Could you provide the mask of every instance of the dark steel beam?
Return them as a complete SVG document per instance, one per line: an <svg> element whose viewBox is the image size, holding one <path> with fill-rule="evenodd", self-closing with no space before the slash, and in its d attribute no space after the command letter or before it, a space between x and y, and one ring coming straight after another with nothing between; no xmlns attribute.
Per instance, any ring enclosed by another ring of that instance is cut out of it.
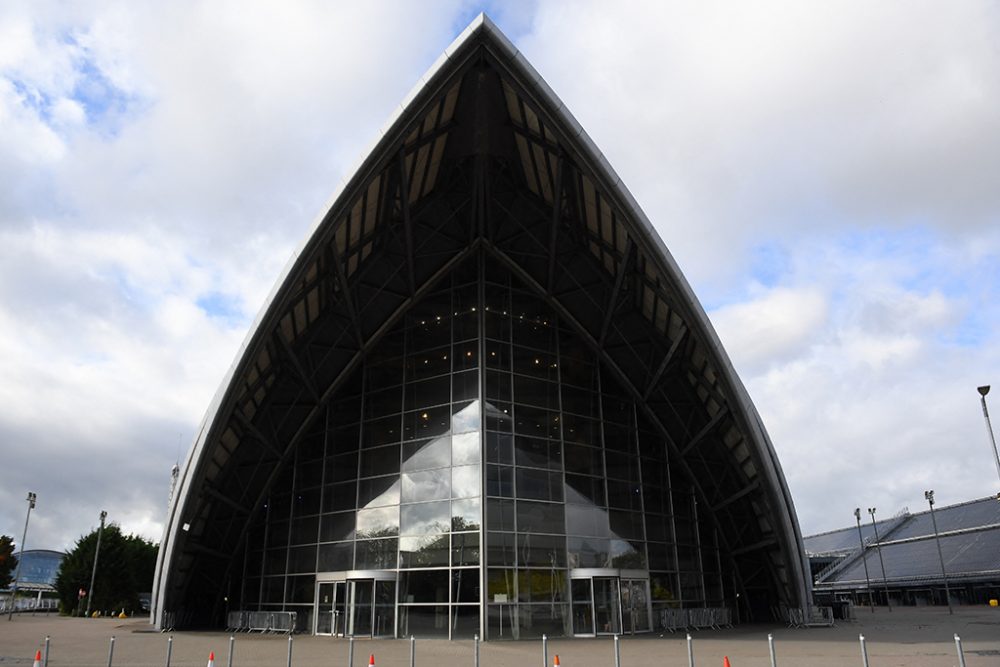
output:
<svg viewBox="0 0 1000 667"><path fill-rule="evenodd" d="M335 267L337 279L340 289L340 293L351 320L359 347L363 345L364 340L361 325L350 289L342 261L336 249L331 247L330 250L330 255Z"/></svg>
<svg viewBox="0 0 1000 667"><path fill-rule="evenodd" d="M238 409L234 409L232 414L243 428L270 452L280 459L283 454L274 442L265 435Z"/></svg>
<svg viewBox="0 0 1000 667"><path fill-rule="evenodd" d="M680 453L681 457L685 457L709 434L728 413L729 411L727 406L722 406L715 414L688 443Z"/></svg>
<svg viewBox="0 0 1000 667"><path fill-rule="evenodd" d="M717 512L758 489L760 485L758 480L755 481L721 501L712 508L712 512Z"/></svg>
<svg viewBox="0 0 1000 667"><path fill-rule="evenodd" d="M291 346L282 333L276 330L273 335L277 340L280 347L291 364L296 374L300 379L314 402L319 402L319 393L312 381L305 371L296 353L292 350Z"/></svg>
<svg viewBox="0 0 1000 667"><path fill-rule="evenodd" d="M633 255L633 241L631 236L629 235L626 242L626 246L619 262L618 268L613 288L605 308L605 316L600 330L600 334L598 340L598 345L603 347L614 315L617 310L618 299L631 263Z"/></svg>
<svg viewBox="0 0 1000 667"><path fill-rule="evenodd" d="M411 296L416 290L414 261L413 229L409 201L409 181L406 172L404 151L400 151L398 163L399 179L400 203L403 218L407 259L407 275Z"/></svg>
<svg viewBox="0 0 1000 667"><path fill-rule="evenodd" d="M680 334L671 344L671 345L643 393L643 400L647 401L650 395L659 382L663 374L681 345L687 338L689 331L688 327L684 327Z"/></svg>
<svg viewBox="0 0 1000 667"><path fill-rule="evenodd" d="M770 536L747 546L735 549L731 554L735 557L747 553L763 549L777 544L777 540L775 536Z"/></svg>

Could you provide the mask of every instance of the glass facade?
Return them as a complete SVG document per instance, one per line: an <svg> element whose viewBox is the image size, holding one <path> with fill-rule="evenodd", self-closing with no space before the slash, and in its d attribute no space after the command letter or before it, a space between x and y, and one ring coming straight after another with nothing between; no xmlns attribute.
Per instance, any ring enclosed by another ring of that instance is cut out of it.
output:
<svg viewBox="0 0 1000 667"><path fill-rule="evenodd" d="M599 362L597 354L538 296L527 290L486 251L458 266L399 321L337 390L322 421L314 426L272 487L265 507L249 529L232 595L242 609L297 611L300 631L346 635L517 638L652 630L662 607L724 607L724 573L713 528L700 520L693 488L669 466L664 440L647 424L641 409Z"/></svg>

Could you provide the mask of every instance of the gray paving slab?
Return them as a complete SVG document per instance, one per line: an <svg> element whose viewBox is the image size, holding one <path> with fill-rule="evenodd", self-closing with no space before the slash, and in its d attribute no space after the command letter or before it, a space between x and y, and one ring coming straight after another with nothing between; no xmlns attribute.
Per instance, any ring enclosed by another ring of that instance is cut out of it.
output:
<svg viewBox="0 0 1000 667"><path fill-rule="evenodd" d="M959 665L953 637L956 632L962 637L967 667L1000 667L1000 608L958 607L954 616L949 616L946 608L921 608L859 610L854 622L840 622L833 628L791 629L775 625L746 625L726 630L693 632L696 666L720 666L727 655L733 667L769 667L767 633L774 634L778 666L830 667L861 665L858 634L866 636L871 667L909 666L920 667ZM0 665L31 665L35 651L43 647L45 636L51 637L50 667L107 666L110 636L115 636L114 665L165 666L167 635L153 632L144 619L89 619L26 615L0 619ZM621 641L622 667L683 667L688 665L685 632L624 637ZM215 667L227 667L229 634L220 632L173 632L172 667L205 666L210 652L215 651ZM549 641L550 660L558 653L562 667L614 667L613 641L609 638L555 639ZM238 634L235 645L233 667L284 667L287 662L287 637ZM347 667L347 640L298 635L293 638L292 661L293 667ZM481 644L481 667L543 667L540 641L500 641ZM417 667L474 667L472 641L417 640ZM377 667L409 667L409 640L356 640L354 667L364 667L374 654Z"/></svg>

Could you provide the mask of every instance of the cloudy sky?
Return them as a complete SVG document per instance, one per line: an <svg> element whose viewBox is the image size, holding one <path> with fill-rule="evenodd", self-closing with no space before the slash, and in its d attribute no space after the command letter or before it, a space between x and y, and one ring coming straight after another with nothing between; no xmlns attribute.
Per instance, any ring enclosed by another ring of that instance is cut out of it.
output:
<svg viewBox="0 0 1000 667"><path fill-rule="evenodd" d="M342 178L420 75L478 12L485 9L559 94L610 160L655 224L705 306L773 437L806 534L851 524L853 507L877 506L881 516L924 508L922 491L934 487L940 505L986 496L1000 489L975 386L1000 382L1000 8L988 2L615 3L593 0L483 4L472 2L182 2L58 3L16 0L0 4L0 533L21 536L28 489L39 494L27 546L64 549L93 527L102 508L123 528L159 540L172 467L186 452L204 411L283 265Z"/></svg>

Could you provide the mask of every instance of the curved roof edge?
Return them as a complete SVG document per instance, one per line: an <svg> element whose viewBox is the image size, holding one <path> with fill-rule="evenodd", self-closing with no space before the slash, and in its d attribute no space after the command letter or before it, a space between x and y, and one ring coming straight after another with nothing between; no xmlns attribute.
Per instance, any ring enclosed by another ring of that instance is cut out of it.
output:
<svg viewBox="0 0 1000 667"><path fill-rule="evenodd" d="M184 529L180 513L192 492L192 487L205 445L237 373L247 361L247 353L261 335L263 325L317 235L317 231L366 179L386 147L397 139L409 117L433 94L435 85L441 82L450 61L459 59L478 43L476 35L485 34L525 82L534 86L532 93L540 97L547 108L554 110L563 130L578 143L585 160L610 193L615 194L622 209L641 229L643 241L653 243L651 255L674 282L690 313L713 349L726 383L730 386L748 420L745 424L761 454L770 486L780 492L777 502L784 525L785 549L799 558L790 558L802 606L810 606L812 601L808 563L792 499L774 448L748 392L739 377L712 324L674 258L651 222L608 160L562 101L529 62L486 14L481 12L456 38L435 61L403 99L326 202L283 268L255 318L210 403L186 458L164 526L153 585L151 622L160 623L165 581L174 558L175 536Z"/></svg>

